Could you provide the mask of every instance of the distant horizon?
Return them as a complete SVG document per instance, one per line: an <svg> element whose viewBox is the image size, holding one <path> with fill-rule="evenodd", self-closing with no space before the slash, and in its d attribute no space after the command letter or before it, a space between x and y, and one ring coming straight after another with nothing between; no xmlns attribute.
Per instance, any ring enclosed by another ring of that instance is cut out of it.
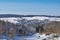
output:
<svg viewBox="0 0 60 40"><path fill-rule="evenodd" d="M26 15L22 14L0 14L1 15L25 15L23 16L31 15L29 14ZM58 16L56 15L40 15L36 14L38 15L34 14L37 16ZM32 15L34 16L35 15L31 14Z"/></svg>

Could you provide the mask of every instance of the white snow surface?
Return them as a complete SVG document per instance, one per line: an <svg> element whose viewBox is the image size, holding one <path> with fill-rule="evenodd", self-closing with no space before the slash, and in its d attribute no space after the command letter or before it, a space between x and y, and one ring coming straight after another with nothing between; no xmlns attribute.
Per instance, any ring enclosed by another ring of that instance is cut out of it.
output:
<svg viewBox="0 0 60 40"><path fill-rule="evenodd" d="M49 17L45 17L41 16L42 17L38 16L34 16L36 17L21 17L23 18L14 17L4 18L0 18L0 20L4 20L6 22L7 21L12 23L16 23L15 24L19 22L17 20L27 19L28 20L35 20L36 19L41 21L42 20L48 19L50 21L60 21L60 18Z"/></svg>
<svg viewBox="0 0 60 40"><path fill-rule="evenodd" d="M60 21L60 18L50 17L46 17L40 16L42 17L38 16L34 16L36 17L22 17L22 19L32 20L36 19L39 20L43 20L47 19L51 21Z"/></svg>
<svg viewBox="0 0 60 40"><path fill-rule="evenodd" d="M56 38L53 38L53 36L54 34L47 35L38 33L34 34L31 38L25 38L28 40L44 40L42 39L50 40L54 40L52 39L56 40L60 40L60 36ZM39 38L39 36L40 36L40 37Z"/></svg>
<svg viewBox="0 0 60 40"><path fill-rule="evenodd" d="M21 18L9 17L11 18L0 18L0 20L2 20L6 22L7 22L7 21L11 23L15 23L15 24L19 22L16 20L21 20Z"/></svg>
<svg viewBox="0 0 60 40"><path fill-rule="evenodd" d="M22 17L23 19L32 20L36 19L40 20L49 19L48 17L42 17L44 16L38 17L40 16L37 16L33 17Z"/></svg>

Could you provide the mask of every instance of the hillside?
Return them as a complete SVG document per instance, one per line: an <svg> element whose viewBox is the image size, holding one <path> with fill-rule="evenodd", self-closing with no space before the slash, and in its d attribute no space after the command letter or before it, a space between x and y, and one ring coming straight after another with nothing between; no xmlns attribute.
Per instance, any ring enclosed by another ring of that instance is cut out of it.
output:
<svg viewBox="0 0 60 40"><path fill-rule="evenodd" d="M36 33L36 27L41 27L42 24L44 27L45 32L51 32L52 33L54 32L54 33L60 33L59 29L60 30L60 17L59 16L46 16L46 15L30 15L29 17L28 15L21 15L21 16L20 15L19 16L18 15L17 16L15 15L13 16L13 15L11 15L10 16L5 14L5 15L2 15L0 16L1 18L0 18L0 32L2 32L5 33L8 32L9 35L9 31L10 29L14 29L16 31L16 34L18 34L18 35L21 34L19 32L20 29L24 29L25 30L25 33L26 35L32 35L33 34ZM2 16L2 17L1 16ZM8 30L8 31L7 30Z"/></svg>
<svg viewBox="0 0 60 40"><path fill-rule="evenodd" d="M60 28L60 22L59 22L53 21L55 22L52 22L48 24L45 25L44 28L46 32L55 33L59 33L60 35L60 30L59 32Z"/></svg>

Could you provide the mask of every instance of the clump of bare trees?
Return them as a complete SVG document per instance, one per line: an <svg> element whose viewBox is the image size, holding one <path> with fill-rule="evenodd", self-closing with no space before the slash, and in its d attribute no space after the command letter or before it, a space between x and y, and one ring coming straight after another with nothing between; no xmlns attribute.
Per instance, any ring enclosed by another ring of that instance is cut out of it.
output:
<svg viewBox="0 0 60 40"><path fill-rule="evenodd" d="M25 36L26 33L28 32L28 33L31 32L31 33L35 31L38 31L39 28L40 28L40 31L42 33L43 31L44 33L59 33L60 34L60 31L59 30L60 30L60 22L57 22L55 21L47 24L43 24L43 25L41 25L37 23L36 24L33 23L33 25L31 25L32 23L29 22L30 24L27 23L27 24L24 24L24 25L18 25L18 24L14 24L7 21L5 22L5 21L2 21L0 20L0 37L1 35L6 35L6 36L9 36L9 38L12 38L17 35L20 34L21 36ZM36 30L36 27L38 27L37 30ZM26 27L26 30L25 30L25 27ZM34 31L32 29L34 29ZM37 25L35 26L35 25ZM32 27L34 27L32 28ZM32 30L30 31L30 30ZM25 26L26 25L26 26ZM27 31L27 32L26 31ZM32 31L32 32L31 31Z"/></svg>
<svg viewBox="0 0 60 40"><path fill-rule="evenodd" d="M25 32L23 25L21 28L21 25L14 24L7 21L8 22L2 21L0 19L0 37L1 39L2 35L8 36L8 40L10 37L10 39L14 37L15 36L20 32L21 36L24 36Z"/></svg>
<svg viewBox="0 0 60 40"><path fill-rule="evenodd" d="M50 23L49 23L44 26L45 31L51 33L59 33L60 35L60 30L59 32L60 28L60 22L54 21Z"/></svg>

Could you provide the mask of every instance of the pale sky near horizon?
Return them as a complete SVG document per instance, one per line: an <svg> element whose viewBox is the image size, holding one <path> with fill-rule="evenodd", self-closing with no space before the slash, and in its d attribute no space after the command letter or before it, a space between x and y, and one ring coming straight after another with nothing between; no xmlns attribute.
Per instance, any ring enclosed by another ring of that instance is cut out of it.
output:
<svg viewBox="0 0 60 40"><path fill-rule="evenodd" d="M0 0L0 14L15 14L28 15L55 15L60 16L60 0Z"/></svg>

